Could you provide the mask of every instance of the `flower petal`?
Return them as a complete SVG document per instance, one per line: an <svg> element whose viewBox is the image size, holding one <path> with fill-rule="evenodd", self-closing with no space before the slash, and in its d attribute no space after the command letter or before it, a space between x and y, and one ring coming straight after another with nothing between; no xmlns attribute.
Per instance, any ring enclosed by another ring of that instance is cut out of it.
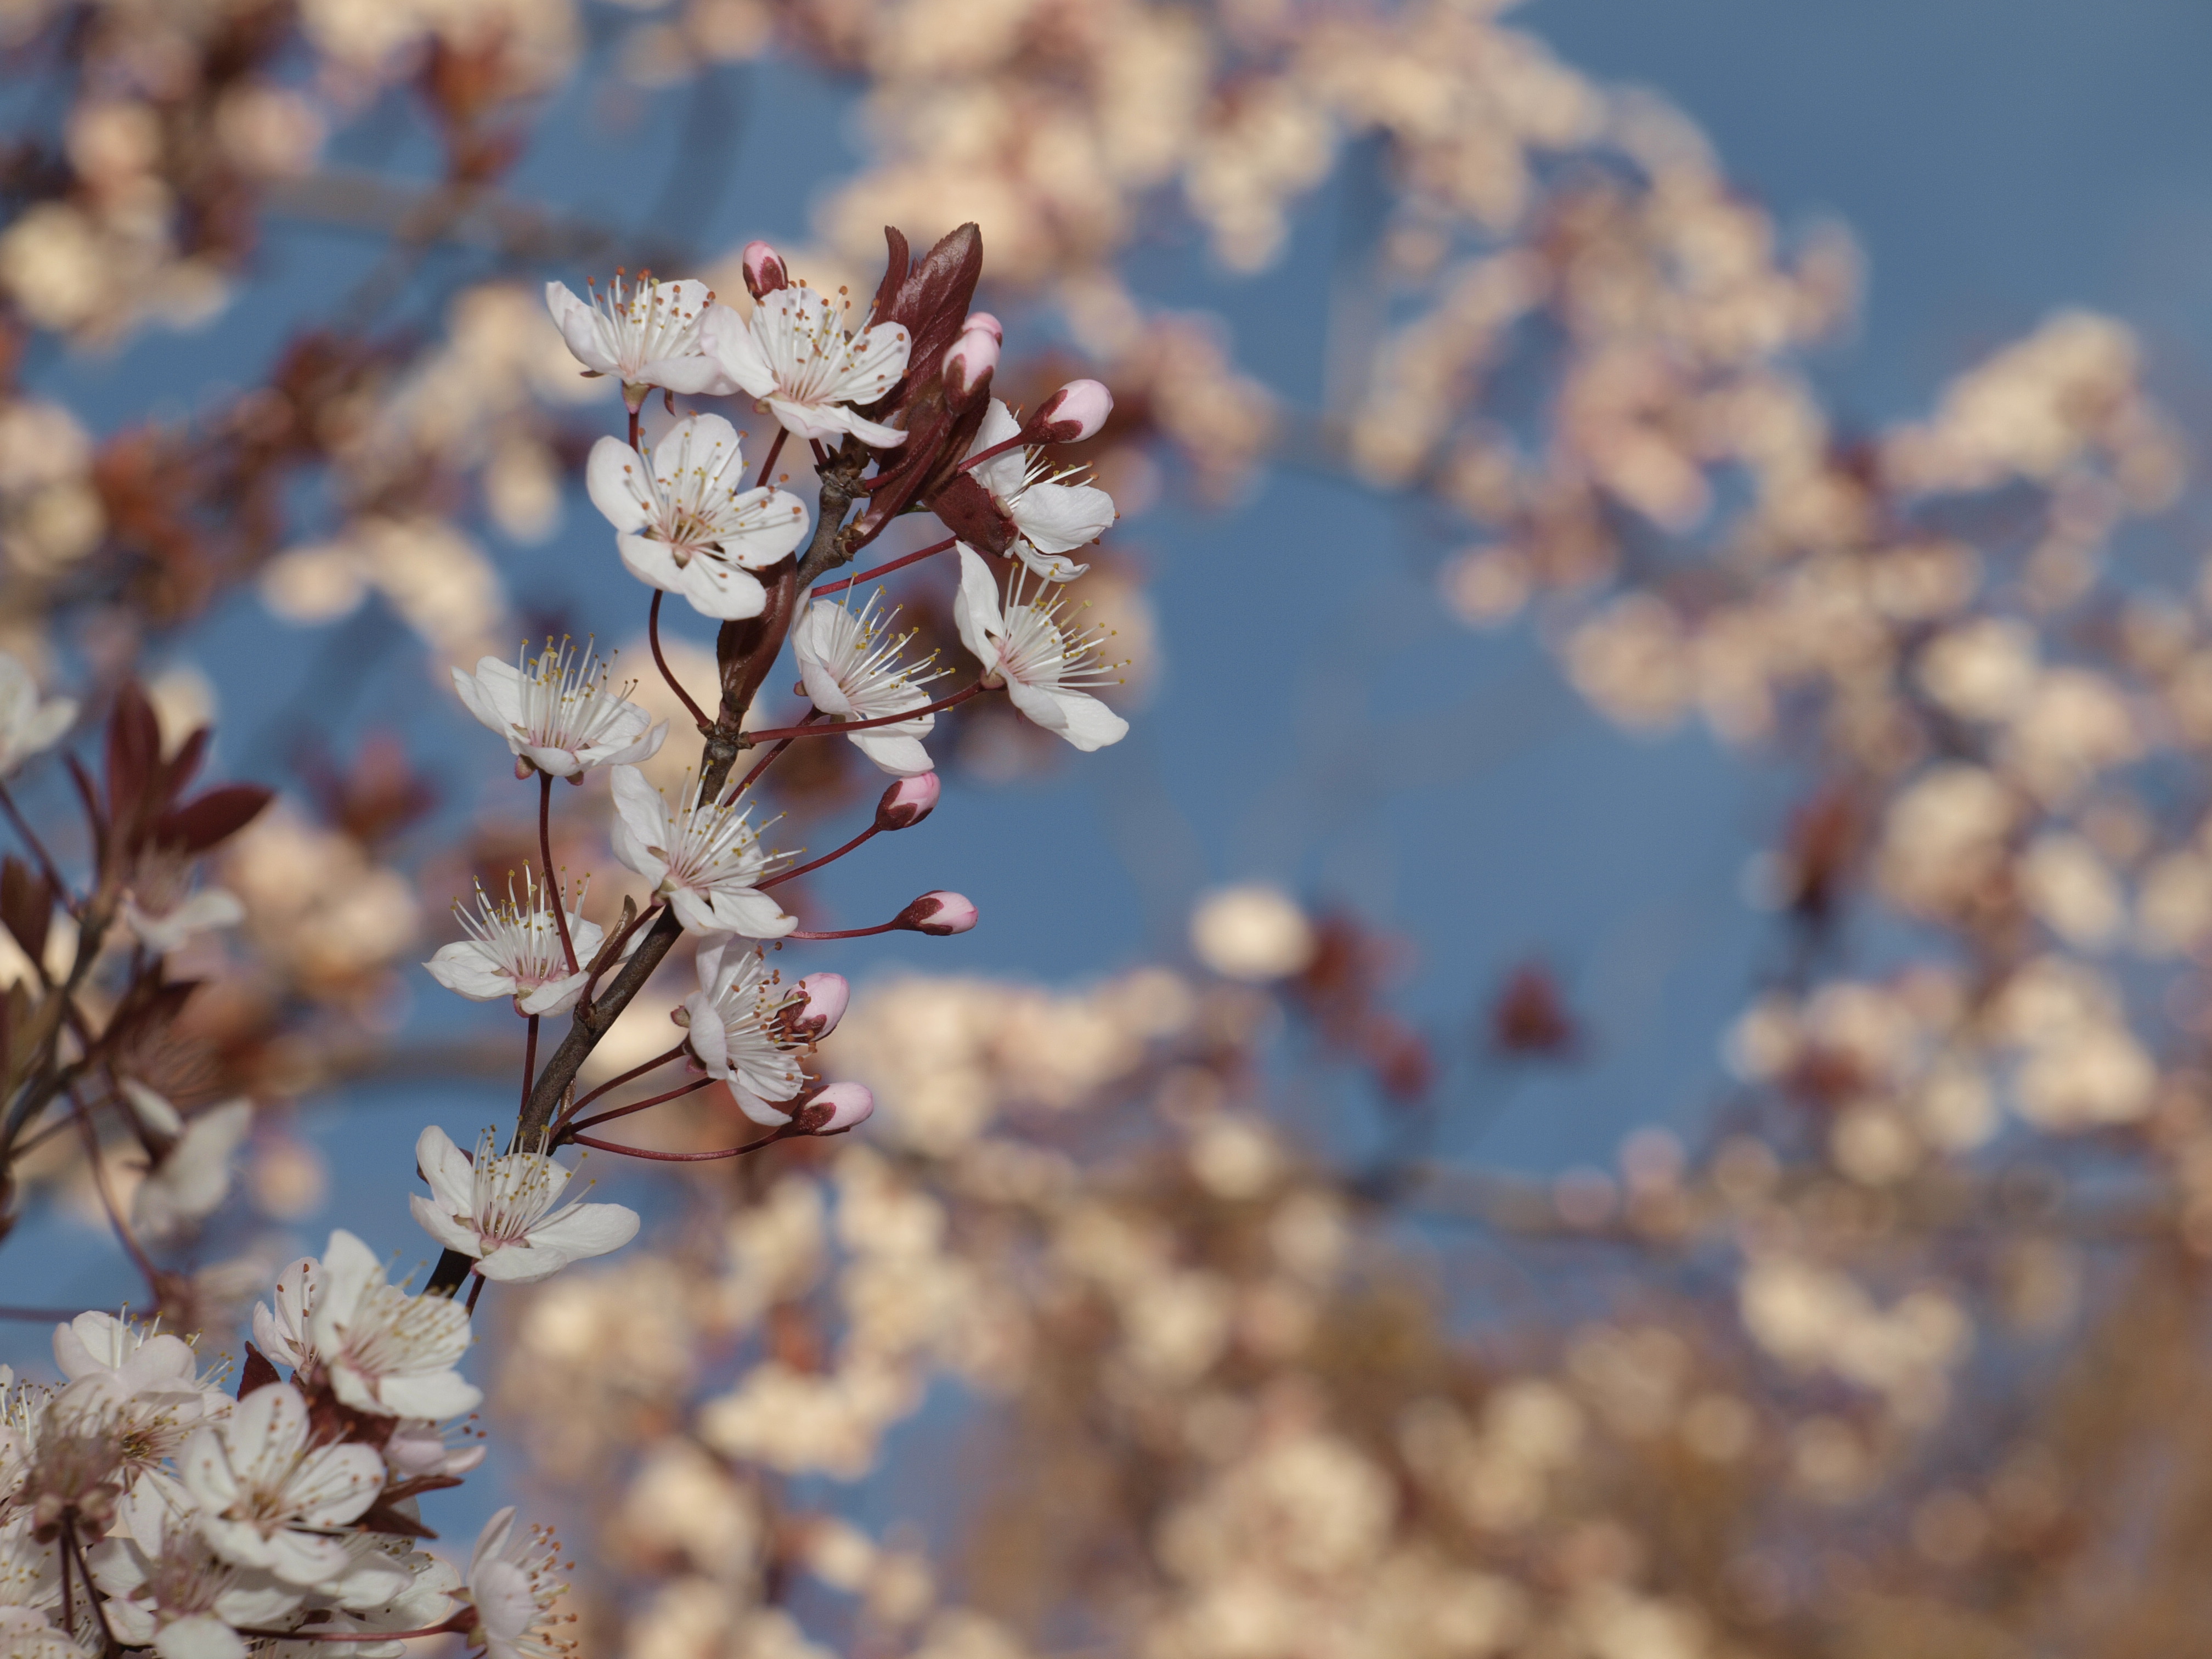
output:
<svg viewBox="0 0 2212 1659"><path fill-rule="evenodd" d="M605 348L605 334L599 317L592 307L559 282L548 282L545 293L549 310L573 355L589 369L603 374L616 373L618 366Z"/></svg>
<svg viewBox="0 0 2212 1659"><path fill-rule="evenodd" d="M419 1134L416 1148L416 1164L439 1207L453 1213L469 1213L474 1205L475 1169L467 1157L440 1126L426 1126Z"/></svg>
<svg viewBox="0 0 2212 1659"><path fill-rule="evenodd" d="M962 570L953 606L957 630L963 644L983 665L988 675L998 673L1000 658L991 640L1004 632L997 580L984 559L963 542L957 544Z"/></svg>
<svg viewBox="0 0 2212 1659"><path fill-rule="evenodd" d="M586 479L587 492L592 502L619 533L634 534L645 529L652 520L652 502L645 480L646 459L623 441L609 435L599 437L588 455Z"/></svg>

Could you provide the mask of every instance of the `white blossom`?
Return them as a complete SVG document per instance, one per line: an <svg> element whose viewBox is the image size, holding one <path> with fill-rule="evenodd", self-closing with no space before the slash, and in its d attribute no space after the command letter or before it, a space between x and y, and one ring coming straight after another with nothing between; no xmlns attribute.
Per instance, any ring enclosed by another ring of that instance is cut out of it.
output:
<svg viewBox="0 0 2212 1659"><path fill-rule="evenodd" d="M243 1659L248 1650L233 1626L267 1627L290 1618L300 1607L307 1592L263 1570L244 1565L216 1553L195 1524L190 1495L158 1477L142 1481L121 1505L120 1527L87 1554L94 1583L106 1597L105 1613L117 1637L129 1646L153 1645L161 1659Z"/></svg>
<svg viewBox="0 0 2212 1659"><path fill-rule="evenodd" d="M76 701L64 696L42 700L31 672L15 656L0 651L0 780L13 773L25 760L54 745L74 723L80 708Z"/></svg>
<svg viewBox="0 0 2212 1659"><path fill-rule="evenodd" d="M835 442L848 432L879 448L902 444L905 433L861 417L845 405L870 404L882 398L906 373L911 341L903 325L881 322L852 337L842 324L851 304L842 290L836 301L801 283L769 292L758 301L748 319L726 307L716 307L702 325L702 343L726 374L791 433L804 439Z"/></svg>
<svg viewBox="0 0 2212 1659"><path fill-rule="evenodd" d="M868 720L892 715L930 701L923 685L943 671L928 672L928 660L915 667L902 666L898 659L913 634L887 635L888 619L874 615L883 595L878 589L855 616L843 601L817 600L810 605L792 631L792 644L807 696L821 712L841 720ZM921 739L934 727L934 713L910 720L849 733L850 741L879 769L896 776L919 775L933 769Z"/></svg>
<svg viewBox="0 0 2212 1659"><path fill-rule="evenodd" d="M236 1099L203 1111L184 1122L182 1133L159 1158L138 1188L132 1202L132 1225L150 1237L168 1237L205 1218L220 1206L231 1188L233 1159L251 1129L254 1111L250 1101Z"/></svg>
<svg viewBox="0 0 2212 1659"><path fill-rule="evenodd" d="M683 597L700 613L726 621L757 616L766 605L765 589L751 572L767 568L791 554L807 533L806 512L797 496L769 486L744 488L744 465L738 434L728 421L715 414L690 416L667 429L646 457L618 438L601 437L589 453L586 480L591 500L617 532L617 550L626 568L647 585Z"/></svg>
<svg viewBox="0 0 2212 1659"><path fill-rule="evenodd" d="M151 1468L172 1454L204 1420L227 1413L233 1402L221 1388L200 1376L197 1353L184 1340L94 1310L54 1328L53 1350L58 1366L71 1385L89 1384L105 1395L125 1471Z"/></svg>
<svg viewBox="0 0 2212 1659"><path fill-rule="evenodd" d="M413 1295L386 1282L384 1267L361 1239L342 1230L333 1232L323 1258L307 1330L315 1357L341 1401L358 1410L382 1415L441 1419L470 1412L482 1401L481 1390L463 1380L453 1368L470 1345L469 1317L464 1307L445 1297Z"/></svg>
<svg viewBox="0 0 2212 1659"><path fill-rule="evenodd" d="M684 1002L691 1048L711 1076L728 1083L741 1109L756 1121L780 1127L790 1116L768 1103L787 1101L799 1093L806 1080L798 1058L811 1045L792 1033L787 1012L803 996L797 988L784 984L758 948L718 942L697 952L700 988Z"/></svg>
<svg viewBox="0 0 2212 1659"><path fill-rule="evenodd" d="M574 1006L588 980L586 967L602 943L602 930L574 909L566 911L569 938L574 948L577 969L572 973L551 906L555 896L525 870L525 896L519 905L514 896L511 876L507 900L495 903L479 884L474 914L456 902L453 911L470 938L442 945L423 966L441 985L475 1001L511 998L517 1013L533 1016L562 1013Z"/></svg>
<svg viewBox="0 0 2212 1659"><path fill-rule="evenodd" d="M432 1189L431 1196L411 1195L410 1204L418 1221L442 1247L471 1257L484 1279L523 1284L544 1279L574 1261L611 1252L634 1238L641 1224L637 1213L621 1205L573 1202L555 1208L573 1173L544 1152L523 1151L500 1155L489 1132L480 1138L473 1164L440 1127L424 1127L416 1144L417 1164Z"/></svg>
<svg viewBox="0 0 2212 1659"><path fill-rule="evenodd" d="M532 659L526 644L518 666L489 656L481 659L474 675L453 668L454 685L464 703L481 723L506 739L523 775L532 768L554 776L573 777L601 764L643 762L657 752L666 733L666 721L654 723L647 711L627 700L628 685L618 691L611 687L611 664L601 664L588 644L580 658L569 639L555 645L550 639Z"/></svg>
<svg viewBox="0 0 2212 1659"><path fill-rule="evenodd" d="M617 767L610 776L617 819L611 834L613 848L623 864L653 884L653 896L665 899L686 929L701 934L739 934L756 939L780 938L795 929L798 922L757 885L784 856L763 852L750 822L751 804L733 793L715 803L702 804L699 779L688 785L673 814L663 797L636 768Z"/></svg>
<svg viewBox="0 0 2212 1659"><path fill-rule="evenodd" d="M1061 625L1062 600L1023 601L1023 570L1014 569L1003 612L996 580L981 556L963 543L958 549L963 572L953 609L963 643L982 662L986 684L1004 684L1017 708L1032 721L1086 752L1118 742L1128 732L1127 722L1082 688L1109 683L1108 671L1099 659L1100 630L1071 634Z"/></svg>
<svg viewBox="0 0 2212 1659"><path fill-rule="evenodd" d="M384 1487L383 1459L373 1447L354 1443L313 1446L307 1404L297 1389L277 1382L247 1393L222 1425L202 1428L189 1439L179 1459L182 1484L198 1507L197 1528L218 1555L240 1565L268 1570L289 1584L313 1585L342 1576L349 1565L346 1544L333 1533L368 1510Z"/></svg>
<svg viewBox="0 0 2212 1659"><path fill-rule="evenodd" d="M1117 511L1109 493L1085 482L1065 482L1088 477L1086 468L1054 469L1041 452L1016 446L973 466L970 475L989 493L1021 532L1012 550L1036 575L1053 581L1069 581L1089 569L1063 556L1097 539L1116 521ZM988 451L1014 437L1021 428L1002 400L993 398L969 453L972 455Z"/></svg>
<svg viewBox="0 0 2212 1659"><path fill-rule="evenodd" d="M42 1542L33 1537L30 1518L18 1516L0 1527L0 1608L45 1609L55 1606L61 1598L58 1555L51 1541Z"/></svg>
<svg viewBox="0 0 2212 1659"><path fill-rule="evenodd" d="M546 284L547 306L568 346L589 374L615 375L621 381L626 403L634 410L641 407L647 388L656 386L678 393L726 395L736 389L714 361L701 349L702 320L714 310L712 293L695 279L659 283L646 273L634 284L619 270L603 293L590 284L588 303L559 282Z"/></svg>
<svg viewBox="0 0 2212 1659"><path fill-rule="evenodd" d="M465 1591L477 1615L469 1638L485 1645L486 1659L551 1659L567 1646L552 1635L552 1627L562 1621L552 1613L553 1604L568 1586L556 1577L558 1542L549 1530L537 1527L518 1532L514 1506L495 1513L482 1531L474 1548Z"/></svg>

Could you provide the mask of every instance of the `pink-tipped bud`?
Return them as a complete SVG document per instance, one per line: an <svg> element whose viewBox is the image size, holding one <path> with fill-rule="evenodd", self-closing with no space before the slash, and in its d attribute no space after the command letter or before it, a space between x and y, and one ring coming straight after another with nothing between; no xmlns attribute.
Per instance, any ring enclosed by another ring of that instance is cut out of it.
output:
<svg viewBox="0 0 2212 1659"><path fill-rule="evenodd" d="M939 799L940 781L934 771L898 780L885 790L876 811L874 827L878 832L900 830L917 824L931 814Z"/></svg>
<svg viewBox="0 0 2212 1659"><path fill-rule="evenodd" d="M793 1036L816 1041L834 1030L849 1002L849 985L844 976L832 972L817 972L801 978L797 986L801 1000L787 1007L783 1017L787 1029Z"/></svg>
<svg viewBox="0 0 2212 1659"><path fill-rule="evenodd" d="M999 319L993 314L987 312L975 312L969 314L963 323L962 331L963 334L979 331L988 332L995 343L1003 344L1004 329Z"/></svg>
<svg viewBox="0 0 2212 1659"><path fill-rule="evenodd" d="M747 244L742 256L744 280L750 294L757 301L788 286L787 272L783 261L771 245L763 240L756 240Z"/></svg>
<svg viewBox="0 0 2212 1659"><path fill-rule="evenodd" d="M798 1107L792 1118L793 1126L800 1133L820 1136L843 1133L868 1120L876 1106L872 1091L864 1085L853 1081L842 1081L826 1085Z"/></svg>
<svg viewBox="0 0 2212 1659"><path fill-rule="evenodd" d="M1082 379L1070 382L1054 393L1040 408L1030 426L1048 443L1078 442L1093 436L1103 428L1113 408L1113 395L1104 385L1094 380Z"/></svg>
<svg viewBox="0 0 2212 1659"><path fill-rule="evenodd" d="M967 932L977 924L977 908L967 897L954 892L937 890L921 896L903 910L892 924L895 928L914 931L933 936L945 936Z"/></svg>
<svg viewBox="0 0 2212 1659"><path fill-rule="evenodd" d="M972 403L980 386L996 367L1000 346L996 337L986 330L969 330L948 349L943 361L943 374L948 402L956 410Z"/></svg>

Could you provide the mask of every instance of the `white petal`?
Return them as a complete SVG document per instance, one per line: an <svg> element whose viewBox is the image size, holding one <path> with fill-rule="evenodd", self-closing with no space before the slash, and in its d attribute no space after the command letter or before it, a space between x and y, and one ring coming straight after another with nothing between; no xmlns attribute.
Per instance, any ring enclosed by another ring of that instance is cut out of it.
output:
<svg viewBox="0 0 2212 1659"><path fill-rule="evenodd" d="M549 310L573 355L588 368L605 374L617 373L617 365L605 349L603 328L592 307L559 282L549 282L545 289Z"/></svg>
<svg viewBox="0 0 2212 1659"><path fill-rule="evenodd" d="M1032 574L1051 582L1072 581L1087 572L1090 565L1077 562L1060 554L1045 554L1038 551L1027 539L1017 537L1010 550Z"/></svg>
<svg viewBox="0 0 2212 1659"><path fill-rule="evenodd" d="M564 1012L575 1003L591 976L586 969L580 969L577 973L544 984L520 999L519 1007L524 1015L543 1016ZM576 942L579 961L588 962L590 954L580 939Z"/></svg>
<svg viewBox="0 0 2212 1659"><path fill-rule="evenodd" d="M431 1188L432 1195L441 1207L459 1214L470 1212L473 1205L475 1171L468 1158L440 1126L426 1126L419 1134L415 1151L418 1169Z"/></svg>
<svg viewBox="0 0 2212 1659"><path fill-rule="evenodd" d="M774 898L753 888L717 890L711 897L711 929L698 930L736 933L747 938L763 939L781 938L797 928L797 918L786 915Z"/></svg>
<svg viewBox="0 0 2212 1659"><path fill-rule="evenodd" d="M642 531L651 522L644 459L623 441L610 435L599 437L588 455L586 480L589 498L619 533L630 534Z"/></svg>
<svg viewBox="0 0 2212 1659"><path fill-rule="evenodd" d="M970 473L987 491L1003 501L1018 491L1025 475L1026 460L1019 447L1005 450L998 455L969 469ZM1021 428L1002 399L993 398L968 453L970 457L992 449L1014 437Z"/></svg>
<svg viewBox="0 0 2212 1659"><path fill-rule="evenodd" d="M791 1121L791 1112L766 1101L735 1083L729 1085L732 1096L742 1112L751 1121L768 1127L782 1127Z"/></svg>
<svg viewBox="0 0 2212 1659"><path fill-rule="evenodd" d="M480 659L473 676L456 667L452 671L457 691L473 715L488 728L512 741L514 729L521 721L520 676L515 666L499 659L487 656Z"/></svg>
<svg viewBox="0 0 2212 1659"><path fill-rule="evenodd" d="M865 405L879 400L905 373L909 361L910 338L904 326L887 322L877 324L860 333L852 345L848 368L836 386L836 396L844 402Z"/></svg>
<svg viewBox="0 0 2212 1659"><path fill-rule="evenodd" d="M1120 741L1129 732L1127 722L1097 698L1078 691L1056 689L1048 693L1061 705L1063 723L1058 729L1060 736L1079 750L1090 752Z"/></svg>
<svg viewBox="0 0 2212 1659"><path fill-rule="evenodd" d="M387 1376L382 1379L377 1393L383 1409L401 1415L441 1420L472 1412L483 1400L482 1391L450 1370L422 1375Z"/></svg>
<svg viewBox="0 0 2212 1659"><path fill-rule="evenodd" d="M997 580L983 558L963 542L957 544L962 570L953 606L957 630L964 646L982 663L988 675L999 672L1000 655L990 640L1004 632Z"/></svg>
<svg viewBox="0 0 2212 1659"><path fill-rule="evenodd" d="M934 765L921 739L912 737L889 734L884 727L851 734L851 741L879 769L895 777L917 776L934 769Z"/></svg>
<svg viewBox="0 0 2212 1659"><path fill-rule="evenodd" d="M162 1659L245 1659L248 1650L245 1640L219 1619L202 1613L175 1620L162 1626L153 1640L154 1651Z"/></svg>
<svg viewBox="0 0 2212 1659"><path fill-rule="evenodd" d="M804 505L794 494L769 487L758 487L738 495L732 507L740 516L741 528L721 538L719 544L731 558L749 569L765 569L790 555L807 537L808 525Z"/></svg>
<svg viewBox="0 0 2212 1659"><path fill-rule="evenodd" d="M475 941L459 941L442 946L423 967L442 986L473 1000L489 1000L514 995L517 986L512 977L501 969L490 952Z"/></svg>
<svg viewBox="0 0 2212 1659"><path fill-rule="evenodd" d="M702 349L732 380L753 397L765 397L775 386L775 378L746 319L732 308L718 304L709 307L701 322L700 338Z"/></svg>
<svg viewBox="0 0 2212 1659"><path fill-rule="evenodd" d="M1072 485L1040 482L1022 491L1008 509L1026 538L1041 553L1064 554L1097 539L1115 522L1115 508L1109 494L1091 485Z"/></svg>
<svg viewBox="0 0 2212 1659"><path fill-rule="evenodd" d="M442 1248L474 1258L482 1251L481 1237L473 1228L455 1220L451 1213L421 1194L410 1194L410 1208L418 1222Z"/></svg>

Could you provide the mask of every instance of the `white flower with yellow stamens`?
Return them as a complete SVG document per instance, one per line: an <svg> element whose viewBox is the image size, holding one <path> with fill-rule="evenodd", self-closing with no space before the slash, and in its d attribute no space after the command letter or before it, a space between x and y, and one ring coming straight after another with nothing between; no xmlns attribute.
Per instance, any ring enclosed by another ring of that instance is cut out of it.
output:
<svg viewBox="0 0 2212 1659"><path fill-rule="evenodd" d="M957 548L963 569L953 609L962 641L982 664L986 684L1004 684L1011 699L1024 716L1086 752L1118 742L1128 732L1127 723L1084 688L1115 682L1098 654L1103 634L1096 629L1072 634L1063 624L1061 599L1024 601L1022 568L1014 569L1002 611L997 581L983 558L963 543Z"/></svg>
<svg viewBox="0 0 2212 1659"><path fill-rule="evenodd" d="M417 1164L431 1188L431 1196L413 1195L409 1201L416 1218L442 1247L472 1258L482 1278L507 1283L529 1283L548 1277L574 1261L611 1252L634 1238L641 1224L637 1213L621 1205L573 1202L556 1208L572 1173L544 1152L524 1151L501 1155L489 1132L479 1139L473 1163L439 1127L430 1125L417 1137Z"/></svg>

